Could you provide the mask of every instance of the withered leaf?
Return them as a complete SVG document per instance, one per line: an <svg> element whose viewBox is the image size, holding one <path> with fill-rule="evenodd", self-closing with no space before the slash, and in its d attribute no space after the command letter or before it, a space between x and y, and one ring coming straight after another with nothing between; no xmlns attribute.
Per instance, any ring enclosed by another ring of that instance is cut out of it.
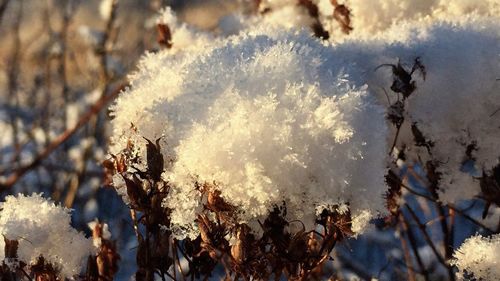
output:
<svg viewBox="0 0 500 281"><path fill-rule="evenodd" d="M172 47L172 36L171 31L168 25L160 23L158 24L157 25L157 31L158 33L157 38L157 42L163 47L169 49Z"/></svg>
<svg viewBox="0 0 500 281"><path fill-rule="evenodd" d="M164 161L159 142L161 138L156 139L156 144L146 138L144 138L148 143L146 144L147 152L147 161L148 171L151 178L152 179L157 182L160 181L164 166Z"/></svg>
<svg viewBox="0 0 500 281"><path fill-rule="evenodd" d="M149 207L149 198L146 192L142 187L141 181L134 175L132 180L125 176L122 176L125 182L127 190L127 195L129 196L130 202L132 208L139 211L143 211Z"/></svg>

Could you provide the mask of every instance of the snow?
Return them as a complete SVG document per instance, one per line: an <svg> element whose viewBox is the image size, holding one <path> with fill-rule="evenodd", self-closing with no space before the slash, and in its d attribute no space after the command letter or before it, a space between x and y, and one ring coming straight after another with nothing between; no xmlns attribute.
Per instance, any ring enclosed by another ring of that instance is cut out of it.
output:
<svg viewBox="0 0 500 281"><path fill-rule="evenodd" d="M56 205L51 201L44 198L39 194L35 194L27 196L21 194L16 196L7 196L4 202L0 203L0 233L6 238L10 240L16 240L19 242L18 255L19 260L29 264L34 264L40 256L43 256L47 262L51 264L60 271L60 276L69 278L80 272L82 268L86 263L88 256L95 253L95 249L92 245L92 241L71 227L71 216L69 210ZM2 260L5 258L2 251ZM0 240L4 243L3 239Z"/></svg>
<svg viewBox="0 0 500 281"><path fill-rule="evenodd" d="M173 231L181 237L194 237L197 233L194 221L201 205L200 193L195 188L195 181L209 184L220 192L225 201L239 208L239 221L257 225L256 220L267 215L270 210L285 201L290 219L300 219L311 229L314 223L316 206L326 207L348 203L354 217L362 214L364 221L384 210L383 201L386 140L386 126L382 108L376 105L364 85L354 86L346 72L350 66L340 67L332 53L333 49L312 38L305 32L285 32L278 30L274 33L258 33L231 38L183 56L149 55L142 61L140 71L132 77L132 88L123 93L114 107L115 152L124 148L130 139L135 145L137 154L144 158L144 138L155 139L162 137L163 156L174 160L164 173L164 179L174 185L164 206L174 209L171 218Z"/></svg>
<svg viewBox="0 0 500 281"><path fill-rule="evenodd" d="M446 203L472 198L480 193L479 181L462 168L467 145L474 143L477 149L473 151L475 170L489 170L497 164L500 154L495 144L500 141L499 128L500 114L492 114L500 105L498 75L500 71L500 27L488 9L471 4L470 14L453 22L442 22L439 17L429 21L411 18L397 26L388 24L378 28L379 34L372 39L354 35L338 44L317 41L297 23L298 27L273 25L266 21L267 14L250 17L239 15L221 20L221 36L209 38L208 34L179 23L171 10L164 10L160 21L172 28L174 50L165 50L156 54L146 54L139 64L139 70L130 77L132 87L123 93L112 108L114 129L111 152L115 154L126 147L129 140L134 146L134 153L145 159L143 136L154 141L161 137L162 151L166 159L164 179L174 185L164 206L172 208L172 228L179 237L194 237L197 232L194 220L201 207L201 193L194 188L194 182L208 183L213 188L219 190L226 201L241 208L239 219L250 224L266 215L273 206L285 201L290 208L289 217L303 219L308 227L312 227L315 208L349 204L357 231L362 232L370 218L382 210L381 196L385 188L381 180L385 159L395 131L386 131L382 107L389 107L381 89L389 89L393 79L390 67L375 70L379 65L403 63L409 70L415 58L419 57L426 69L426 79L413 75L418 89L404 102L408 124L416 124L426 138L434 144L428 156L438 163L437 171L440 175L440 200ZM410 161L425 159L422 148L416 146L410 131L401 133L398 145L405 144ZM437 15L456 13L422 4L418 7L398 5L404 19L413 8ZM238 21L245 29L239 35L226 37L224 33L236 33L225 25ZM286 0L269 3L277 11L290 4ZM391 103L396 100L396 93L390 92ZM176 33L186 34L179 37L176 48ZM497 9L494 3L487 2L491 9Z"/></svg>
<svg viewBox="0 0 500 281"><path fill-rule="evenodd" d="M463 163L467 160L466 151L468 145L475 144L475 148L472 152L474 168L478 171L489 171L499 163L500 151L495 143L500 142L500 131L498 127L500 116L491 114L500 107L500 84L497 80L500 69L500 37L498 21L475 19L467 23L459 24L437 23L426 28L421 28L418 36L410 36L405 42L388 44L381 57L388 63L396 63L398 58L412 66L412 58L419 56L426 68L426 81L416 74L417 89L407 101L407 112L412 123L416 123L426 138L435 144L430 150L432 158L438 163L437 171L441 173L440 186L440 199L446 203L454 203L462 199L472 198L480 192L479 182L468 172L463 169ZM380 73L371 78L374 83L367 83L374 88L378 86L388 89L392 80L377 75L385 75ZM416 159L423 154L414 146L407 155ZM406 145L412 144L413 136L406 136ZM389 68L385 73L391 73Z"/></svg>
<svg viewBox="0 0 500 281"><path fill-rule="evenodd" d="M500 234L496 234L488 238L477 235L467 239L454 254L453 264L460 268L459 277L462 277L462 274L466 273L471 274L471 272L476 279L489 280L500 280L500 266L499 262L500 258Z"/></svg>

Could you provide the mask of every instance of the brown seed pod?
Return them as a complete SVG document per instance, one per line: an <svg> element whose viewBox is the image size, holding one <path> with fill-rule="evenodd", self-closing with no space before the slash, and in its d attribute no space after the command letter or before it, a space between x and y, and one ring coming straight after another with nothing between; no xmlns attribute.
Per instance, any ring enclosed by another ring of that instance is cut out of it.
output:
<svg viewBox="0 0 500 281"><path fill-rule="evenodd" d="M148 143L146 144L147 162L148 172L149 176L153 181L157 182L161 180L161 175L163 171L164 165L164 161L159 142L161 138L158 138L155 143L151 142L148 138L144 138Z"/></svg>
<svg viewBox="0 0 500 281"><path fill-rule="evenodd" d="M95 256L89 256L87 260L87 265L85 277L85 281L98 281L99 279L99 273L97 264Z"/></svg>
<svg viewBox="0 0 500 281"><path fill-rule="evenodd" d="M422 76L424 81L426 76L426 70L419 57L414 59L414 63L411 70L407 70L401 63L398 59L397 64L383 64L378 66L375 70L376 70L382 67L391 67L393 76L393 82L390 88L393 92L402 94L404 99L408 98L416 89L416 82L414 81L412 76L415 71L418 71Z"/></svg>
<svg viewBox="0 0 500 281"><path fill-rule="evenodd" d="M313 1L309 0L298 0L297 5L304 7L307 11L310 17L314 19L314 22L311 27L313 31L315 36L324 40L328 40L330 36L327 30L325 30L319 18L319 9L317 5Z"/></svg>
<svg viewBox="0 0 500 281"><path fill-rule="evenodd" d="M5 248L0 250L4 250L5 256L7 258L17 258L17 253L19 242L16 240L10 240L3 236L4 238L5 244Z"/></svg>
<svg viewBox="0 0 500 281"><path fill-rule="evenodd" d="M169 49L172 47L172 35L169 26L165 24L160 23L158 24L157 25L157 42L163 47Z"/></svg>
<svg viewBox="0 0 500 281"><path fill-rule="evenodd" d="M295 262L302 262L307 255L308 243L308 233L305 232L304 228L293 235L291 239L286 252L287 254L287 259L288 259Z"/></svg>
<svg viewBox="0 0 500 281"><path fill-rule="evenodd" d="M224 201L224 199L220 196L221 194L222 193L218 190L212 189L214 190L208 190L208 186L207 189L207 203L206 207L213 212L217 213L222 212L233 212L236 208L232 206Z"/></svg>
<svg viewBox="0 0 500 281"><path fill-rule="evenodd" d="M231 246L231 251L230 249L231 255L232 257L237 264L241 264L245 262L247 259L248 254L247 241L247 232L248 232L247 228L243 225L242 225L237 228L236 233L236 242L235 244Z"/></svg>
<svg viewBox="0 0 500 281"><path fill-rule="evenodd" d="M214 227L214 223L211 222L206 215L207 214L200 214L197 219L198 225L200 232L201 241L209 245L212 245L214 241L213 242L212 235L212 231L214 231L215 225Z"/></svg>

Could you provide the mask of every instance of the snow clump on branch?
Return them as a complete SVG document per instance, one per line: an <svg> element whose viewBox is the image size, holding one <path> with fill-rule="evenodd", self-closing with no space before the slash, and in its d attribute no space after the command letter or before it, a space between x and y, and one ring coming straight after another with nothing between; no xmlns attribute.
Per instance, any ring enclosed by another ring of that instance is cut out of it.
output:
<svg viewBox="0 0 500 281"><path fill-rule="evenodd" d="M30 265L36 264L41 256L58 271L61 277L72 277L80 272L82 268L86 263L88 256L96 252L91 240L86 238L70 226L71 216L69 210L63 207L57 206L51 201L44 198L39 194L34 194L30 196L21 195L15 196L7 196L4 202L0 203L0 232L5 239L18 241L17 256L18 260ZM2 237L0 241L1 251L0 259L8 264L12 264L12 260L4 256L5 241Z"/></svg>
<svg viewBox="0 0 500 281"><path fill-rule="evenodd" d="M459 273L467 275L473 274L475 279L488 280L500 280L500 233L488 238L477 235L467 239L454 254L455 259L451 262L459 268Z"/></svg>
<svg viewBox="0 0 500 281"><path fill-rule="evenodd" d="M265 218L274 207L286 204L288 220L301 219L309 230L313 228L317 212L325 208L348 205L353 219L360 215L364 219L354 220L365 225L369 218L384 210L383 193L385 189L384 178L386 151L386 126L383 109L376 104L364 85L355 81L347 74L353 66L339 63L333 48L314 39L307 32L272 31L268 30L223 40L188 53L171 56L163 52L145 57L140 65L140 70L131 77L132 87L122 94L114 107L114 152L133 144L136 154L145 159L145 138L156 139L163 136L162 151L167 160L163 177L173 186L164 205L172 210L171 218L172 230L181 238L187 237L194 238L197 234L195 219L202 206L202 196L195 183L207 184L219 191L225 202L238 207L238 222L249 224L257 233L260 227L257 220ZM352 228L361 232L365 227L356 225Z"/></svg>

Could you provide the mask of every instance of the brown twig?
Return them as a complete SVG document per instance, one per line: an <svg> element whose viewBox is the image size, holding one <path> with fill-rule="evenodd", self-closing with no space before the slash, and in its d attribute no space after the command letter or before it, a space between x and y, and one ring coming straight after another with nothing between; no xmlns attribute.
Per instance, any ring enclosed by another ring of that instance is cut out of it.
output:
<svg viewBox="0 0 500 281"><path fill-rule="evenodd" d="M416 281L415 272L411 258L410 252L408 247L407 242L404 236L407 231L407 225L404 218L400 212L398 216L399 222L399 226L401 235L400 236L401 245L403 250L406 265L407 269L408 279L410 281Z"/></svg>
<svg viewBox="0 0 500 281"><path fill-rule="evenodd" d="M12 52L9 59L8 64L8 94L9 102L13 102L16 109L19 108L19 104L18 89L19 88L18 81L20 68L21 52L21 44L20 27L22 20L23 16L24 0L19 0L19 5L13 27L13 37ZM17 123L18 119L17 114L13 114L10 116L10 120L12 128L14 152L14 156L12 160L13 163L17 163L19 160L20 149L19 131L19 127Z"/></svg>
<svg viewBox="0 0 500 281"><path fill-rule="evenodd" d="M426 227L419 219L417 215L411 207L407 204L405 204L405 206L409 212L412 218L415 222L422 233L426 242L431 248L433 252L438 260L443 266L448 267L445 260L441 254L437 249L434 243L427 232Z"/></svg>
<svg viewBox="0 0 500 281"><path fill-rule="evenodd" d="M451 209L455 212L459 214L466 219L486 230L490 232L491 233L496 233L495 231L490 228L461 210L454 205L450 203L449 202L446 206ZM414 190L408 186L404 184L401 184L401 186L411 193L415 195L426 199L432 202L435 202L436 200L430 196L427 195Z"/></svg>
<svg viewBox="0 0 500 281"><path fill-rule="evenodd" d="M117 15L118 4L118 0L113 0L111 3L111 9L109 17L106 23L105 32L104 30L103 38L98 47L97 51L100 58L100 74L101 84L106 85L110 79L108 69L107 67L108 63L108 46L111 35Z"/></svg>
<svg viewBox="0 0 500 281"><path fill-rule="evenodd" d="M64 143L82 127L94 116L102 110L108 103L116 98L120 92L127 87L128 83L122 83L108 94L103 96L93 104L90 108L78 121L75 126L65 131L56 138L41 152L36 156L32 162L15 170L11 175L9 175L5 181L0 182L0 191L6 190L12 186L26 174L26 173L35 168L46 158L60 146Z"/></svg>
<svg viewBox="0 0 500 281"><path fill-rule="evenodd" d="M102 88L101 97L105 95L108 91L109 86L111 79L108 67L109 48L111 37L117 16L118 4L118 0L113 0L111 3L111 9L109 17L107 20L105 29L102 40L97 48L97 55L99 58L100 63L99 64L100 86ZM98 143L103 142L102 137L103 133L102 130L103 128L102 123L103 119L102 115L97 114L93 120L91 121L93 133Z"/></svg>
<svg viewBox="0 0 500 281"><path fill-rule="evenodd" d="M403 213L400 213L400 216L405 227L406 233L411 247L418 264L420 269L420 271L424 276L425 281L429 281L429 273L427 269L424 264L419 251L418 252L418 247L417 240L413 232L411 227Z"/></svg>

